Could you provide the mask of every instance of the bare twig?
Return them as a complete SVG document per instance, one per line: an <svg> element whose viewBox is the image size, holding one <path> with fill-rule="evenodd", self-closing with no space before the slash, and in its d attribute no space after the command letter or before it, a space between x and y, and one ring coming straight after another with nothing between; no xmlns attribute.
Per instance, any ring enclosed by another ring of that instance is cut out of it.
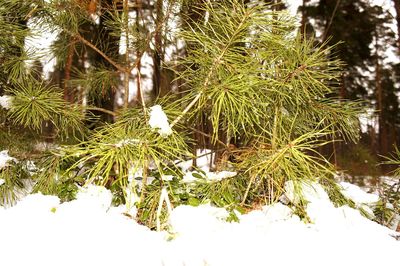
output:
<svg viewBox="0 0 400 266"><path fill-rule="evenodd" d="M65 30L66 32L72 36L73 36L78 39L78 40L94 50L95 51L118 70L121 72L125 72L125 68L116 62L108 56L96 46L79 34L71 32L72 31Z"/></svg>
<svg viewBox="0 0 400 266"><path fill-rule="evenodd" d="M97 107L87 107L86 109L88 110L99 111L110 115L115 117L116 115L117 117L117 113L114 112L103 108Z"/></svg>

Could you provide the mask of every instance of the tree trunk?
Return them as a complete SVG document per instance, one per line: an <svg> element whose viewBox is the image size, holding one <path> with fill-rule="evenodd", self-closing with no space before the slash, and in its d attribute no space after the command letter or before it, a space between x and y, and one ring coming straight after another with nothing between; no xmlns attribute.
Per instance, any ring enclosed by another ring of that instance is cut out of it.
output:
<svg viewBox="0 0 400 266"><path fill-rule="evenodd" d="M378 122L379 132L378 136L379 152L382 155L387 155L388 147L388 136L387 127L385 119L385 113L383 108L384 96L382 84L382 79L381 68L378 51L379 51L378 36L377 31L375 34L375 50L376 55L375 70L376 74L375 78L376 96L377 107L378 115Z"/></svg>
<svg viewBox="0 0 400 266"><path fill-rule="evenodd" d="M162 50L162 34L160 25L161 25L163 18L162 0L156 0L156 19L155 23L156 29L158 29L155 34L155 47L153 55L153 62L154 66L153 73L153 90L155 98L159 97L163 94L161 90L162 89L161 82L161 76L162 68L161 66L163 53Z"/></svg>
<svg viewBox="0 0 400 266"><path fill-rule="evenodd" d="M307 4L308 0L303 0L302 4L301 15L301 22L300 29L300 33L304 38L306 35L306 21L307 21L305 9Z"/></svg>
<svg viewBox="0 0 400 266"><path fill-rule="evenodd" d="M141 82L141 63L142 51L141 51L138 49L136 53L137 67L137 75L136 80L137 90L136 97L136 101L142 105L144 105L144 101L143 103L142 100L144 95L142 95ZM136 0L136 26L138 30L140 27L140 21L142 6L142 1L140 0Z"/></svg>
<svg viewBox="0 0 400 266"><path fill-rule="evenodd" d="M106 11L112 11L114 2L113 0L104 0L96 2L100 2L100 6L102 13L100 17L100 21L97 27L96 36L93 38L96 40L100 39L98 43L104 43L103 47L107 48L105 52L111 58L115 60L119 57L119 37L113 32L109 29L105 23L106 20L110 19L109 15ZM98 107L108 110L113 111L114 109L115 92L115 88L110 87L108 88L104 87L103 90L103 97L101 97L101 100L96 103ZM94 65L103 66L111 70L118 71L111 64L100 55L96 53L96 57L88 59L94 61ZM103 113L96 113L97 115L101 115L102 121L112 122L114 118L111 115Z"/></svg>
<svg viewBox="0 0 400 266"><path fill-rule="evenodd" d="M400 0L393 0L394 5L396 12L397 29L398 33L398 37L397 44L398 52L400 55Z"/></svg>

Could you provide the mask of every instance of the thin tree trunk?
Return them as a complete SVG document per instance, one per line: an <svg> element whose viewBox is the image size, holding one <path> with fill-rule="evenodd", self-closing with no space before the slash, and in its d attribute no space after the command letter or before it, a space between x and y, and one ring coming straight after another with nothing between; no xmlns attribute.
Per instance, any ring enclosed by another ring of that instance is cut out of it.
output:
<svg viewBox="0 0 400 266"><path fill-rule="evenodd" d="M329 31L333 22L334 18L335 17L339 7L341 3L341 0L336 0L336 3L333 11L330 18L326 22L326 24L324 32L322 36L322 43L326 42L326 41L329 36Z"/></svg>
<svg viewBox="0 0 400 266"><path fill-rule="evenodd" d="M98 33L95 39L102 38L101 41L107 44L104 46L107 47L106 53L112 60L116 61L119 56L119 43L120 39L117 35L115 31L113 32L109 29L105 23L107 20L111 18L107 11L115 9L114 0L103 0L96 2L100 2L101 6L102 15L98 27ZM104 89L105 96L98 104L99 107L113 112L114 110L115 88L109 87ZM118 69L114 66L102 56L98 55L95 59L95 64L106 66L108 69L117 71ZM112 122L115 118L111 115L103 113L99 113L105 121Z"/></svg>
<svg viewBox="0 0 400 266"><path fill-rule="evenodd" d="M141 58L143 53L138 49L136 53L137 67L137 73L136 84L137 86L136 99L139 104L140 102L143 107L144 103L144 95L142 95L141 80ZM142 1L140 0L136 0L136 26L138 30L140 27L140 18L142 6Z"/></svg>
<svg viewBox="0 0 400 266"><path fill-rule="evenodd" d="M397 47L399 51L398 52L400 55L400 0L393 0L394 5L396 12L397 29L398 32Z"/></svg>
<svg viewBox="0 0 400 266"><path fill-rule="evenodd" d="M128 0L124 0L123 5L124 23L125 43L125 58L124 89L124 108L126 109L128 108L129 100L129 90L130 72L130 67L129 50L130 43L129 45L130 40L129 23L129 11Z"/></svg>
<svg viewBox="0 0 400 266"><path fill-rule="evenodd" d="M375 51L376 55L375 69L376 75L375 80L376 94L378 117L378 121L379 133L378 137L379 151L381 155L387 155L388 141L387 128L385 118L385 114L383 108L383 97L384 99L382 84L381 70L381 66L379 60L379 52L378 54L379 49L378 36L377 32L375 32Z"/></svg>
<svg viewBox="0 0 400 266"><path fill-rule="evenodd" d="M304 38L306 35L306 23L307 19L306 18L306 14L305 9L308 1L307 0L303 0L302 4L301 15L301 20L300 33Z"/></svg>
<svg viewBox="0 0 400 266"><path fill-rule="evenodd" d="M163 55L162 50L162 32L160 26L162 22L163 18L163 9L162 4L163 0L156 0L156 28L161 30L157 30L155 34L155 48L153 56L154 71L153 76L153 91L156 98L162 95L161 77L162 67L161 69L162 55Z"/></svg>
<svg viewBox="0 0 400 266"><path fill-rule="evenodd" d="M70 45L69 43L67 58L64 70L64 78L63 82L64 100L68 102L73 103L74 99L73 93L70 88L68 84L71 78L71 71L73 63L73 61L75 53L75 41L76 41L74 37L71 37L70 40Z"/></svg>

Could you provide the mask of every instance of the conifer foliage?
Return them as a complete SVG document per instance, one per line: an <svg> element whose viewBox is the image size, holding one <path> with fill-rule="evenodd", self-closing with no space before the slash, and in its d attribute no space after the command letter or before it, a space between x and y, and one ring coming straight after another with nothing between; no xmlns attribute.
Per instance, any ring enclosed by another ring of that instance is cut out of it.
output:
<svg viewBox="0 0 400 266"><path fill-rule="evenodd" d="M259 202L275 202L284 190L285 182L291 180L295 184L332 177L332 167L325 158L318 153L318 148L326 144L330 136L338 136L355 142L358 137L358 116L361 111L357 103L327 97L336 87L340 78L340 62L334 60L330 48L324 45L320 46L296 33L295 20L283 11L275 11L262 1L209 1L197 10L202 14L198 20L179 15L178 9L189 4L176 1L163 1L166 8L158 13L156 27L146 26L143 21L131 19L131 14L144 14L138 5L133 5L136 11L132 11L132 1L122 1L122 6L116 2L106 8L98 7L96 12L81 7L94 1L29 1L25 2L25 12L20 17L39 24L48 30L59 32L59 39L53 46L58 62L66 62L61 67L68 72L68 49L63 51L59 45L66 44L75 52L100 56L110 66L105 70L103 65L75 66L77 77L68 77L68 89L74 88L76 97L73 101L63 99L62 87L50 85L50 81L37 81L28 68L20 69L21 64L11 66L19 71L1 70L5 98L11 99L10 107L1 109L2 134L15 134L16 127L34 132L34 138L41 139L45 124L53 124L52 139L58 145L44 152L17 149L13 143L7 143L11 154L19 158L18 162L11 161L0 170L0 178L8 181L0 186L2 198L9 198L4 186L22 177L8 171L33 159L38 166L28 177L34 180L34 191L58 195L64 200L72 199L78 187L94 183L108 187L115 193L115 204L124 203L138 207L137 218L153 227L159 218L160 199L166 189L171 205L209 203L231 208L246 207ZM163 34L165 46L171 34L166 31L173 15L182 25L173 37L185 43L177 64L170 67L180 84L179 88L171 87L169 93L156 99L148 99L141 83L141 58L151 48L154 37ZM11 34L19 34L8 43L0 42L0 58L8 64L18 56L19 62L26 62L24 49L20 34L27 34L28 29L17 22L11 25L17 29ZM194 148L211 148L216 158L210 170L215 178L210 178L210 173L199 170L187 174L179 163L196 158ZM117 90L124 104L108 111L91 100L87 105L82 99L91 95L102 97L103 90ZM108 34L122 40L119 44L103 42L101 38L87 38L82 26L89 24L96 28L96 16L106 25ZM9 21L10 11L18 1L6 0L0 6L0 26ZM100 121L93 130L91 121L97 118L89 110L101 111L114 116L113 121ZM135 80L137 85L136 100L129 101L130 85ZM23 53L11 55L8 49L12 45L19 45ZM109 47L123 44L125 50L118 55ZM208 139L207 143L195 138L196 134ZM187 183L188 174L192 174L193 180ZM220 173L228 173L222 179Z"/></svg>

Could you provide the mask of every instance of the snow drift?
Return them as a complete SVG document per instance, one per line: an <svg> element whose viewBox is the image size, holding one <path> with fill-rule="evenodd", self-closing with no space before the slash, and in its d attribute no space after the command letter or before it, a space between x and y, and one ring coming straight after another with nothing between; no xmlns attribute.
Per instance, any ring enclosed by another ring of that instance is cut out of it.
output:
<svg viewBox="0 0 400 266"><path fill-rule="evenodd" d="M359 212L346 206L335 208L318 185L313 185L305 195L309 202L307 211L313 223L305 223L287 206L277 203L239 216L239 222L226 222L228 213L223 209L207 205L197 207L179 206L172 211L169 218L170 230L159 232L152 231L123 215L124 207L111 207L111 194L105 188L92 186L82 190L76 200L60 204L58 197L36 194L30 195L23 199L14 207L7 209L0 209L0 225L2 229L0 245L0 265L16 266L23 265L153 265L188 265L192 266L203 265L360 265L397 265L400 242L395 240L393 231L361 216ZM364 200L367 195L363 194L360 198Z"/></svg>

